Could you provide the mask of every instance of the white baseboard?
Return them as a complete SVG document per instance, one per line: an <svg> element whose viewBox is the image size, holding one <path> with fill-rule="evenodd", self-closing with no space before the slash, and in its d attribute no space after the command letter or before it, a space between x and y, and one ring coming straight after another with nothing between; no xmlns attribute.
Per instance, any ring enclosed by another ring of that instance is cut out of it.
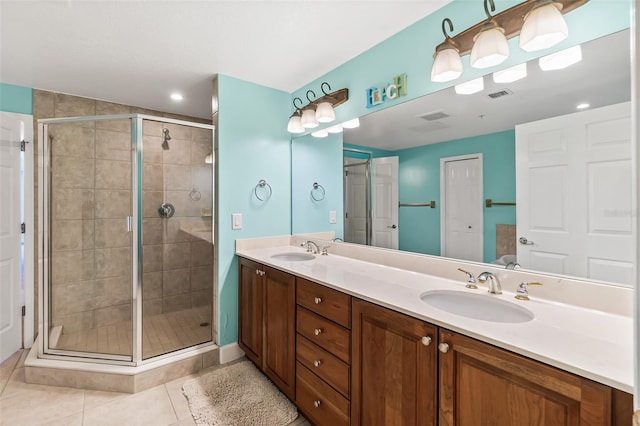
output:
<svg viewBox="0 0 640 426"><path fill-rule="evenodd" d="M242 357L245 355L243 351L240 348L237 342L222 346L219 349L219 363L224 364L233 361Z"/></svg>

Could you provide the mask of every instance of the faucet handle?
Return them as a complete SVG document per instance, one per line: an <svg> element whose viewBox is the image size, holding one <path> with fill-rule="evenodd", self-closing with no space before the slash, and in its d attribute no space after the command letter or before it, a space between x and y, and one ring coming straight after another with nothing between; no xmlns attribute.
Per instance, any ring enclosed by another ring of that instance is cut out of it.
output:
<svg viewBox="0 0 640 426"><path fill-rule="evenodd" d="M467 271L460 268L458 268L458 272L459 271L466 274L467 276L467 283L465 287L471 289L477 289L476 280L473 274L472 273Z"/></svg>
<svg viewBox="0 0 640 426"><path fill-rule="evenodd" d="M526 300L524 301L530 300L529 296L528 295L528 286L542 286L543 284L539 282L529 282L523 281L518 285L517 289L516 294L514 297L519 300Z"/></svg>
<svg viewBox="0 0 640 426"><path fill-rule="evenodd" d="M322 253L320 254L325 256L329 254L328 251L328 250L330 246L328 245L324 245L322 248L321 252Z"/></svg>

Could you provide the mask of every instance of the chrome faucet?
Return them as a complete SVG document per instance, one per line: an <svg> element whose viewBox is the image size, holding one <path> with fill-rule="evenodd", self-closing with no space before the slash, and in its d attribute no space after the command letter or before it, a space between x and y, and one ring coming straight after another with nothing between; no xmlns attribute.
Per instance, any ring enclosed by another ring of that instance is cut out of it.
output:
<svg viewBox="0 0 640 426"><path fill-rule="evenodd" d="M306 246L308 252L315 254L318 254L320 251L319 246L314 242L310 240L301 244L302 247ZM313 249L312 247L313 245Z"/></svg>
<svg viewBox="0 0 640 426"><path fill-rule="evenodd" d="M492 294L502 294L501 285L499 280L497 276L490 272L483 272L476 278L480 283L484 283L488 281L488 292Z"/></svg>
<svg viewBox="0 0 640 426"><path fill-rule="evenodd" d="M334 238L330 241L335 242L344 242L344 240L342 238L338 237Z"/></svg>

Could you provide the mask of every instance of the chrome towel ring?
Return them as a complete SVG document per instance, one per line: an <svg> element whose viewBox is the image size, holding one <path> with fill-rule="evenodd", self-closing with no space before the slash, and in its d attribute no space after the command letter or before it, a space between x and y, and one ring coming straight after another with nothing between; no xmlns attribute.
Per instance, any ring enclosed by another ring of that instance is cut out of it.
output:
<svg viewBox="0 0 640 426"><path fill-rule="evenodd" d="M269 199L271 197L272 193L272 189L270 185L268 184L266 180L262 179L261 179L255 187L254 189L254 193L257 199L261 201L265 201ZM259 192L263 194L260 196ZM266 187L266 191L265 193L265 189Z"/></svg>
<svg viewBox="0 0 640 426"><path fill-rule="evenodd" d="M315 201L321 201L324 199L325 195L325 190L322 185L321 185L316 182L314 182L312 186L311 193L311 198Z"/></svg>

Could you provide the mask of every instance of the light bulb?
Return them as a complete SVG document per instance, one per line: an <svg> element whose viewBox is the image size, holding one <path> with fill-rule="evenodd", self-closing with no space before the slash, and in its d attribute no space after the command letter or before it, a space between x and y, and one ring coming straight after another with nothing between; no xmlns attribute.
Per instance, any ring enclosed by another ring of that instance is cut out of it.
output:
<svg viewBox="0 0 640 426"><path fill-rule="evenodd" d="M327 123L331 122L335 120L335 114L333 106L330 102L321 102L318 106L316 110L315 116L317 121L321 123Z"/></svg>

